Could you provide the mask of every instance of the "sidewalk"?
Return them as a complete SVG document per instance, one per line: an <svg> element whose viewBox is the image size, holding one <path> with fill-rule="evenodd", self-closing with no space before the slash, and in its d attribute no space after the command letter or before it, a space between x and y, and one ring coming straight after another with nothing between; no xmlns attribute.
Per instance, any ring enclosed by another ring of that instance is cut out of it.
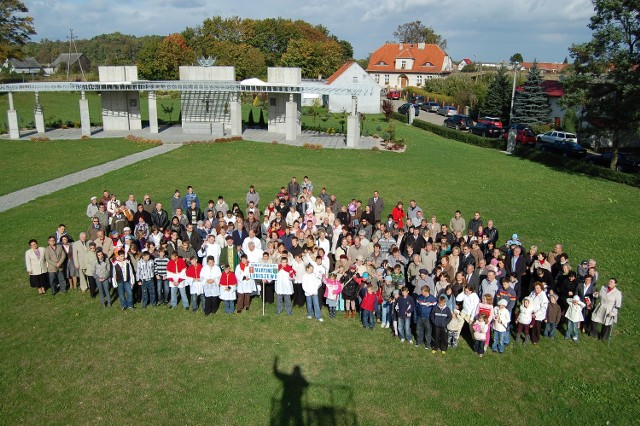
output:
<svg viewBox="0 0 640 426"><path fill-rule="evenodd" d="M148 158L169 152L181 146L178 142L173 144L166 144L137 153L77 172L36 185L16 191L0 197L0 213L33 200L37 198L105 174L112 171L122 168Z"/></svg>

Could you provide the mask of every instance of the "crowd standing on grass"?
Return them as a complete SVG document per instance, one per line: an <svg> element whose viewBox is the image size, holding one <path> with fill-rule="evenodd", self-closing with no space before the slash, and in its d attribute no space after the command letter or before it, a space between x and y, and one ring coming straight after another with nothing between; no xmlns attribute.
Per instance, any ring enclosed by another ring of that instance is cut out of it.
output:
<svg viewBox="0 0 640 426"><path fill-rule="evenodd" d="M344 311L344 318L358 318L364 329L389 329L392 336L437 354L456 347L463 332L481 358L488 349L500 354L511 344L538 344L543 336L552 339L563 329L565 339L578 340L581 332L608 341L623 300L615 278L601 280L594 258L575 263L559 243L548 253L532 245L527 250L517 233L502 241L493 220L485 221L477 210L468 224L459 209L447 223L430 216L412 199L407 208L400 200L384 218L385 201L376 190L366 202L354 198L343 204L323 187L318 191L306 175L300 183L295 177L265 202L252 185L242 202L229 204L222 195L203 203L190 185L184 195L176 189L168 205L153 202L148 194L139 203L131 193L123 203L107 189L99 200L95 195L87 207L88 225L75 242L61 223L42 248L34 238L24 256L30 283L41 294L54 295L76 289L98 299L103 307L110 307L116 297L123 310L165 305L176 310L179 301L185 310L215 314L222 303L225 314L238 315L251 308L253 298L262 297L267 304L276 304L276 312L292 315L294 307L306 307L309 319L321 320L324 305L331 320ZM261 263L279 265L276 280L252 280L250 268Z"/></svg>

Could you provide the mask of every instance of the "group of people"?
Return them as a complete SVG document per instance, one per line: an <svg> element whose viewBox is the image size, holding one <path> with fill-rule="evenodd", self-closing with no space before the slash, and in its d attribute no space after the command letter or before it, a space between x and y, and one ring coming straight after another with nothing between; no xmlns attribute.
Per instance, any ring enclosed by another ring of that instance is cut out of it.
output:
<svg viewBox="0 0 640 426"><path fill-rule="evenodd" d="M363 328L389 328L399 340L444 353L450 347L456 347L461 333L466 333L480 357L489 348L501 354L512 341L537 344L543 335L552 338L562 326L567 339L579 340L580 331L608 341L623 300L614 277L596 290L600 275L593 259L573 264L560 243L549 254L533 246L526 251L517 233L502 244L492 219L485 223L477 210L468 224L459 210L447 223L439 223L434 215L427 219L421 207L412 199L407 208L399 201L384 218L385 202L376 190L365 203L355 198L343 205L323 187L317 192L307 175L300 183L295 177L265 204L253 185L246 194L243 208L236 202L230 206L222 195L203 204L191 185L183 196L177 189L170 201L171 214L147 195L139 203L132 193L124 203L106 189L101 199L94 196L87 207L88 226L75 242L61 223L42 248L34 238L24 256L31 286L44 295L49 288L52 295L75 288L99 299L102 306L110 307L116 295L123 310L164 304L177 309L179 300L185 310L212 315L223 305L225 314L239 314L250 308L253 297L262 297L267 304L276 304L276 313L292 314L293 306L306 307L308 319L321 320L324 305L330 318L343 311L346 318L359 318ZM253 268L261 264L277 264L277 275L270 280L252 278Z"/></svg>

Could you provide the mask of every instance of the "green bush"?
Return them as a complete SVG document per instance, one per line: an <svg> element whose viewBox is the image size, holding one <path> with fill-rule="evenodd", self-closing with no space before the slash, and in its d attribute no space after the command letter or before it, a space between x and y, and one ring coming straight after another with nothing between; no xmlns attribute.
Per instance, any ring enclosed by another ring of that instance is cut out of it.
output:
<svg viewBox="0 0 640 426"><path fill-rule="evenodd" d="M450 104L454 103L453 97L446 95L438 93L428 91L424 89L413 86L403 88L403 93L407 93L407 97L409 93L423 96L431 101L435 101L436 100L441 103L444 101L446 104Z"/></svg>

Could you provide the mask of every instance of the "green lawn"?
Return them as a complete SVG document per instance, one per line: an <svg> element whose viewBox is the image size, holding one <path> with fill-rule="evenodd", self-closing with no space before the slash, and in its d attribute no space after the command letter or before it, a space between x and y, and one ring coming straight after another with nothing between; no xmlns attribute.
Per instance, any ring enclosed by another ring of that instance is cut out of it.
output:
<svg viewBox="0 0 640 426"><path fill-rule="evenodd" d="M9 159L4 167L0 168L0 195L4 195L17 190L37 184L138 152L153 147L153 145L136 143L125 139L109 139L63 140L43 142L4 140L0 139L0 158Z"/></svg>
<svg viewBox="0 0 640 426"><path fill-rule="evenodd" d="M399 137L406 138L408 149L405 154L368 151L330 150L313 151L287 146L246 142L188 146L73 187L0 214L0 234L11 249L0 252L1 275L0 366L0 416L6 424L42 422L61 424L94 423L143 423L280 424L299 402L304 416L318 424L606 424L634 424L640 416L638 333L638 300L636 252L639 230L640 190L605 181L567 174L497 152L451 141L396 123ZM444 223L459 208L468 220L477 208L484 219L493 218L504 239L516 231L526 243L548 250L557 242L563 242L574 263L591 256L597 259L602 277L617 276L626 299L610 346L584 337L579 343L543 340L538 347L510 347L505 355L478 359L466 345L441 356L401 344L381 328L367 333L352 320L341 318L321 324L304 319L307 313L297 309L292 318L275 315L271 306L263 319L255 301L251 311L229 318L219 313L209 318L179 310L162 308L121 312L118 308L101 309L96 301L79 294L38 296L29 286L22 259L29 237L44 241L62 220L74 235L87 227L84 211L88 197L106 187L117 193L151 194L152 200L168 202L174 189L193 185L202 201L223 194L228 201L240 201L252 183L266 200L292 177L308 174L317 188L325 186L343 202L353 197L365 199L378 189L389 210L399 200L416 199L427 215L436 214ZM309 386L305 388L300 380L275 377L272 366L277 356L280 372L290 374L297 365ZM24 221L39 206L48 206L38 220ZM224 173L217 173L217 165L224 165Z"/></svg>

